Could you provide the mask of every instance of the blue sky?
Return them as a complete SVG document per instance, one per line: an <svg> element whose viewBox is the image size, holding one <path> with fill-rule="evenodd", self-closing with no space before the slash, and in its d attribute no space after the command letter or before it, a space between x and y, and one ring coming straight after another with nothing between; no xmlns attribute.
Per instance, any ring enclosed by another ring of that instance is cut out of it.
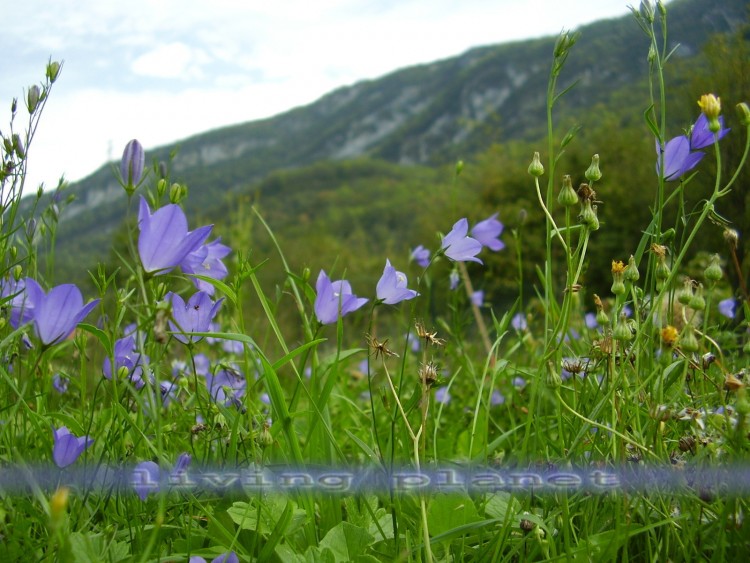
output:
<svg viewBox="0 0 750 563"><path fill-rule="evenodd" d="M627 2L620 0L365 0L213 0L209 3L204 0L131 0L127 2L25 0L4 13L5 24L0 43L4 56L0 60L0 109L0 130L7 131L11 98L23 96L26 88L42 79L47 59L65 60L61 77L55 85L30 155L30 173L27 186L34 190L41 181L53 188L62 173L72 182L86 176L110 160L118 160L127 141L137 137L148 150L217 127L268 117L311 102L335 88L383 75L398 68L457 55L472 47L558 33L595 20L628 14Z"/></svg>

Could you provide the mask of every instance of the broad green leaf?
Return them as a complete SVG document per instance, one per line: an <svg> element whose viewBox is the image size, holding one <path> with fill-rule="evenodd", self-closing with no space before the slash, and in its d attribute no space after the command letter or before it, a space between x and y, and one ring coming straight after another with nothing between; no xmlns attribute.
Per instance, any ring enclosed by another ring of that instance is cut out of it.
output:
<svg viewBox="0 0 750 563"><path fill-rule="evenodd" d="M311 545L305 553L305 561L308 563L337 563L337 560L333 552L330 548L315 547Z"/></svg>
<svg viewBox="0 0 750 563"><path fill-rule="evenodd" d="M334 554L336 563L341 562L346 562L354 560L356 556L364 554L368 547L374 542L374 538L368 531L347 522L341 522L327 533L320 543L321 549L329 548Z"/></svg>
<svg viewBox="0 0 750 563"><path fill-rule="evenodd" d="M466 524L482 520L477 511L471 498L467 496L459 494L437 494L429 502L427 515L430 534L433 536L439 535Z"/></svg>

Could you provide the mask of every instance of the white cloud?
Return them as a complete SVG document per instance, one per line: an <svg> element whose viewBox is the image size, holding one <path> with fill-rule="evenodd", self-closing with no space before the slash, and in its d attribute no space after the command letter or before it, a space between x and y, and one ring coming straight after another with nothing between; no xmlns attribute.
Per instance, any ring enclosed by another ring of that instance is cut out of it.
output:
<svg viewBox="0 0 750 563"><path fill-rule="evenodd" d="M201 69L201 65L209 63L211 59L200 49L195 49L181 42L174 42L159 46L136 58L131 65L131 69L135 74L149 77L181 79L182 80L203 78L204 74Z"/></svg>
<svg viewBox="0 0 750 563"><path fill-rule="evenodd" d="M224 125L265 117L312 101L336 87L380 76L402 67L457 55L475 46L555 33L600 18L626 14L624 0L463 0L281 0L273 3L266 0L215 0L209 4L202 0L131 0L126 3L81 0L75 4L28 0L17 4L0 41L5 56L0 61L0 107L29 84L40 81L48 57L66 60L62 75L52 95L32 150L30 183L53 183L63 171L72 181L89 174L109 158L118 158L122 145L137 136L147 149Z"/></svg>

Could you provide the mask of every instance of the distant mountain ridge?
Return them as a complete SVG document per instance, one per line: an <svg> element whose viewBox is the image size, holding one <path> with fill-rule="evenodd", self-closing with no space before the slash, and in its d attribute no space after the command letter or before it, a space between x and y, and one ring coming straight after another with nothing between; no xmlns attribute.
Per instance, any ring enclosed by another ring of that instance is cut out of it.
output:
<svg viewBox="0 0 750 563"><path fill-rule="evenodd" d="M347 159L367 156L405 165L421 164L434 165L466 158L496 142L542 137L545 125L545 95L552 50L556 36L476 48L456 57L398 70L381 78L339 88L315 102L271 118L210 131L149 152L146 160L166 161L176 146L180 146L171 169L171 180L186 183L191 191L185 206L189 214L199 212L204 219L229 194L246 190L273 171L303 167L319 161ZM631 15L598 22L580 28L581 36L565 69L560 88L578 82L574 94L565 98L564 108L569 115L612 103L613 95L626 96L634 84L641 84L646 72L647 42ZM113 179L109 164L69 188L76 197L61 216L58 238L58 260L65 260L66 247L75 248L79 264L106 258L112 235L124 216L125 195ZM670 44L681 44L675 55L686 59L695 55L711 34L731 31L746 21L748 1L676 0L668 5Z"/></svg>

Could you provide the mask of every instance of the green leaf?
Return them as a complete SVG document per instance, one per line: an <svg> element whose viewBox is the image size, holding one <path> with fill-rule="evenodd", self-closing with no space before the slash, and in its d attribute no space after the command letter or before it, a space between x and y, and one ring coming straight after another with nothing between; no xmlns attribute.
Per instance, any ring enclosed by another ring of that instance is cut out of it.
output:
<svg viewBox="0 0 750 563"><path fill-rule="evenodd" d="M485 514L490 517L496 518L502 521L506 521L511 519L521 511L521 506L518 500L509 493L501 491L488 496L484 509Z"/></svg>
<svg viewBox="0 0 750 563"><path fill-rule="evenodd" d="M443 494L438 494L430 500L428 508L428 523L430 534L434 536L446 533L453 529L469 523L480 521L482 520L477 511L471 498L465 495L453 494L449 495Z"/></svg>
<svg viewBox="0 0 750 563"><path fill-rule="evenodd" d="M341 562L346 562L354 560L358 555L362 555L374 541L373 537L368 531L347 522L341 522L327 533L320 543L320 549L329 548L334 554L336 563Z"/></svg>
<svg viewBox="0 0 750 563"><path fill-rule="evenodd" d="M191 277L201 280L208 283L212 285L226 295L233 305L237 306L237 296L235 292L226 284L220 280L208 276L196 274L190 274L190 278Z"/></svg>
<svg viewBox="0 0 750 563"><path fill-rule="evenodd" d="M102 345L104 349L108 358L114 354L112 342L107 333L95 326L87 323L79 323L78 326L79 328L96 336Z"/></svg>
<svg viewBox="0 0 750 563"><path fill-rule="evenodd" d="M305 553L305 561L308 563L335 563L338 561L330 548L322 548L310 546Z"/></svg>

